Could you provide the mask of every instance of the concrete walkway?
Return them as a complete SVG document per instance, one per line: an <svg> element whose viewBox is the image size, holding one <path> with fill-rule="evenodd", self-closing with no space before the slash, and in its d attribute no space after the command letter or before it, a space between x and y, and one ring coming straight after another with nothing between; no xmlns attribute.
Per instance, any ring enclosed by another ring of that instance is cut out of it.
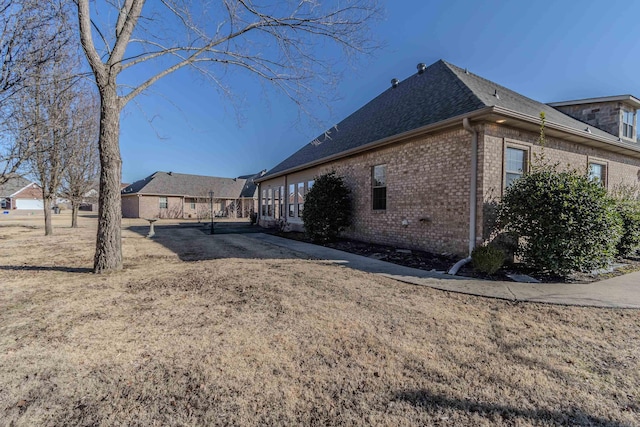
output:
<svg viewBox="0 0 640 427"><path fill-rule="evenodd" d="M407 283L426 286L442 290L480 296L517 301L539 302L566 305L640 309L640 272L633 273L589 284L544 283L535 284L478 280L421 270L394 264L321 246L265 234L254 234L249 237L303 253L313 258L327 260L336 264L387 277Z"/></svg>

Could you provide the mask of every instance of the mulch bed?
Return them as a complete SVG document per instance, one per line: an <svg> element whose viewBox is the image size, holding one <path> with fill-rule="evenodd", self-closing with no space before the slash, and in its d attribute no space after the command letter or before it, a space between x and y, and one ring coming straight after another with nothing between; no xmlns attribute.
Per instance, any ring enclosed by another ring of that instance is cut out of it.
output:
<svg viewBox="0 0 640 427"><path fill-rule="evenodd" d="M437 254L425 251L405 249L391 246L375 244L342 238L334 242L324 243L323 245L331 248L409 267L430 271L446 272L461 258L448 254ZM576 273L568 277L564 277L536 272L519 263L507 263L497 272L491 276L475 270L469 262L458 271L458 276L497 281L513 281L506 274L523 274L528 275L544 283L589 283L621 275L640 270L640 257L618 260L615 262L626 265L611 272L598 274L582 273ZM298 232L275 233L286 238L311 243L304 233Z"/></svg>

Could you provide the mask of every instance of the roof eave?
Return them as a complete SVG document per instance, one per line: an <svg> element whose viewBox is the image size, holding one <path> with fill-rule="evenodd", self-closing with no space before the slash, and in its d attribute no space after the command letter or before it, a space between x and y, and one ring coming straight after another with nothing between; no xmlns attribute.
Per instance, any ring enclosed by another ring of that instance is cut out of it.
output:
<svg viewBox="0 0 640 427"><path fill-rule="evenodd" d="M585 140L592 141L603 144L612 151L619 152L624 152L635 157L640 157L640 145L636 146L621 141L617 141L615 135L609 138L589 133L588 132L552 122L546 121L545 128L556 130L568 134L582 138ZM493 109L495 113L503 116L520 120L540 125L540 118L528 115L500 107L496 106Z"/></svg>
<svg viewBox="0 0 640 427"><path fill-rule="evenodd" d="M637 98L631 95L618 95L616 96L612 96L593 98L589 98L569 101L565 101L548 103L547 105L554 107L558 107L574 105L578 105L595 103L612 102L626 102L633 105L636 109L640 109L640 99Z"/></svg>
<svg viewBox="0 0 640 427"><path fill-rule="evenodd" d="M493 111L493 107L485 107L471 112L459 115L434 123L408 131L385 138L329 156L291 168L253 180L258 183L289 174L325 163L354 155L362 152L403 141L423 134L432 132L458 125L462 126L461 122L465 118L472 119L479 118Z"/></svg>

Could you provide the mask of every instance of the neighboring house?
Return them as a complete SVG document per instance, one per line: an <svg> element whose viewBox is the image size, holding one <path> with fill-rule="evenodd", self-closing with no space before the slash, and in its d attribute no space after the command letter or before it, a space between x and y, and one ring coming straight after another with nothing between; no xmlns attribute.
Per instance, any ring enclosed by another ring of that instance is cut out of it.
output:
<svg viewBox="0 0 640 427"><path fill-rule="evenodd" d="M261 174L247 175L236 178L227 178L182 174L170 172L157 172L144 179L136 182L121 190L123 217L134 218L184 218L203 219L211 217L211 210L218 217L247 218L251 212L257 211L257 186L253 181ZM211 203L211 192L213 192L213 203Z"/></svg>
<svg viewBox="0 0 640 427"><path fill-rule="evenodd" d="M429 67L418 63L418 73L400 82L393 78L391 87L354 113L283 161L258 179L260 194L260 225L268 226L285 217L292 229L301 229L305 195L317 175L332 171L343 177L352 192L354 212L353 225L344 233L348 237L365 241L433 251L465 254L488 237L492 216L491 201L499 199L510 182L527 172L543 148L537 143L540 133L540 112L546 113L546 138L545 157L548 161L588 171L609 190L622 183L636 185L640 179L640 145L637 139L637 111L640 107L640 100L629 95L547 104L540 103L444 61L438 61Z"/></svg>
<svg viewBox="0 0 640 427"><path fill-rule="evenodd" d="M44 209L42 188L36 183L21 177L9 179L4 185L0 185L0 209L5 210L40 210Z"/></svg>

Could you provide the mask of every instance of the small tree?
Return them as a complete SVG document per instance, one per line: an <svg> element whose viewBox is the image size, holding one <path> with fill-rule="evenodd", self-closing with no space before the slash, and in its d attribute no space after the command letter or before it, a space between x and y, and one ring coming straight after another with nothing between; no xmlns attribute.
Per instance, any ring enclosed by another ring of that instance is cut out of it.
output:
<svg viewBox="0 0 640 427"><path fill-rule="evenodd" d="M622 236L617 247L618 255L622 257L628 257L634 255L640 248L640 186L636 185L622 184L617 184L612 191L612 196L617 200L617 209L622 221Z"/></svg>
<svg viewBox="0 0 640 427"><path fill-rule="evenodd" d="M621 236L621 220L615 209L615 204L600 183L591 181L586 175L573 171L558 171L552 165L539 168L517 180L506 191L499 211L499 224L508 232L514 233L519 239L518 252L527 264L539 270L562 275L566 275L574 271L588 271L603 267L610 263L616 255L616 246Z"/></svg>
<svg viewBox="0 0 640 427"><path fill-rule="evenodd" d="M349 189L345 185L342 178L338 176L333 171L316 178L313 186L305 196L303 219L306 234L314 241L332 241L336 239L340 232L351 224L352 209Z"/></svg>

